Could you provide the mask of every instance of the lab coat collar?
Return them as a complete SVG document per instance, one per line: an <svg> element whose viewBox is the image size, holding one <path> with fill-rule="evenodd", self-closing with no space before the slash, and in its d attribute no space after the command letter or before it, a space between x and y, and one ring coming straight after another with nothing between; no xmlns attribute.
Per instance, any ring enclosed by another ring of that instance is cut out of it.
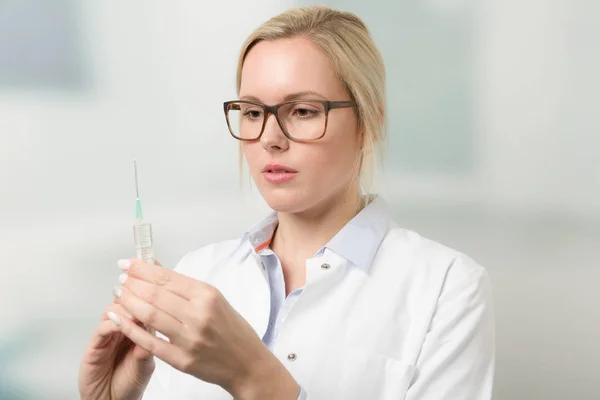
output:
<svg viewBox="0 0 600 400"><path fill-rule="evenodd" d="M337 233L317 254L323 254L327 249L343 257L359 268L367 271L372 262L379 247L388 230L391 219L388 207L384 200L379 196L371 196L369 204L364 208ZM270 214L243 235L238 246L234 249L234 254L238 254L240 259L245 257L251 252L256 255L262 250L269 246L274 232L278 224L277 212L271 212Z"/></svg>

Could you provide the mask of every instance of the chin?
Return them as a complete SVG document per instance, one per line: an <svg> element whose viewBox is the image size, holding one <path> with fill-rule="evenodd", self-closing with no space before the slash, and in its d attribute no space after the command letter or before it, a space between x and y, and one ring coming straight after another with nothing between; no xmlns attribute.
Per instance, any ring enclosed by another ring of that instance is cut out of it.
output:
<svg viewBox="0 0 600 400"><path fill-rule="evenodd" d="M311 197L306 195L306 193L301 194L301 191L288 188L265 188L260 191L263 198L270 208L276 212L293 213L300 212L310 207L306 199Z"/></svg>

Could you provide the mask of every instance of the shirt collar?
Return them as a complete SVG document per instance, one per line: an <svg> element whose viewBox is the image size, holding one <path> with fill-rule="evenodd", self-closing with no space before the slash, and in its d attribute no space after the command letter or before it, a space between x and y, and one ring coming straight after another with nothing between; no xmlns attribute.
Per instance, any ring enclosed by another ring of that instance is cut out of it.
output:
<svg viewBox="0 0 600 400"><path fill-rule="evenodd" d="M378 196L372 196L368 205L364 208L337 233L317 254L322 253L326 248L345 258L356 266L366 270L371 264L380 245L388 230L390 221L390 214L386 203ZM244 234L236 250L245 244L249 244L251 251L257 254L269 246L274 232L278 224L277 213L272 211L269 215Z"/></svg>
<svg viewBox="0 0 600 400"><path fill-rule="evenodd" d="M364 208L337 233L325 246L325 247L347 259L358 267L367 270L372 263L376 253L388 230L390 222L390 214L384 201L378 196L374 196L368 205Z"/></svg>

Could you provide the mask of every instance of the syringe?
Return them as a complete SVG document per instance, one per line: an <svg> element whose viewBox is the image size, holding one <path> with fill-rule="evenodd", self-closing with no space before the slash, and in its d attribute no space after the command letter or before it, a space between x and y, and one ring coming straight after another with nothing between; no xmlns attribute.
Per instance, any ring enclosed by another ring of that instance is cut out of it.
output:
<svg viewBox="0 0 600 400"><path fill-rule="evenodd" d="M136 218L133 227L137 258L148 263L154 264L153 241L151 224L143 220L143 215L141 202L139 196L139 189L137 171L137 164L134 158L135 187L136 185ZM152 327L146 327L146 330L154 336L156 332Z"/></svg>
<svg viewBox="0 0 600 400"><path fill-rule="evenodd" d="M142 205L139 196L139 192L136 160L134 158L135 187L136 185L136 218L133 227L137 258L149 263L154 264L153 241L151 224L143 220Z"/></svg>

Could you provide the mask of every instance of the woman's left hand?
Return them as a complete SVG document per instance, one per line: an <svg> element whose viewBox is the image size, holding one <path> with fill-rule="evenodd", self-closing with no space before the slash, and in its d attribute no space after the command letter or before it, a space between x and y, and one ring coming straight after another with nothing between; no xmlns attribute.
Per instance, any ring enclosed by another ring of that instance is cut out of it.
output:
<svg viewBox="0 0 600 400"><path fill-rule="evenodd" d="M139 321L168 337L168 342L149 333L143 328L127 319L122 319L119 326L122 333L135 343L177 369L205 381L220 385L237 399L272 398L293 400L297 398L299 387L287 370L262 342L254 330L243 317L239 315L215 287L165 268L135 260L121 260L118 265L127 272L118 278L122 285L114 290L119 303Z"/></svg>

